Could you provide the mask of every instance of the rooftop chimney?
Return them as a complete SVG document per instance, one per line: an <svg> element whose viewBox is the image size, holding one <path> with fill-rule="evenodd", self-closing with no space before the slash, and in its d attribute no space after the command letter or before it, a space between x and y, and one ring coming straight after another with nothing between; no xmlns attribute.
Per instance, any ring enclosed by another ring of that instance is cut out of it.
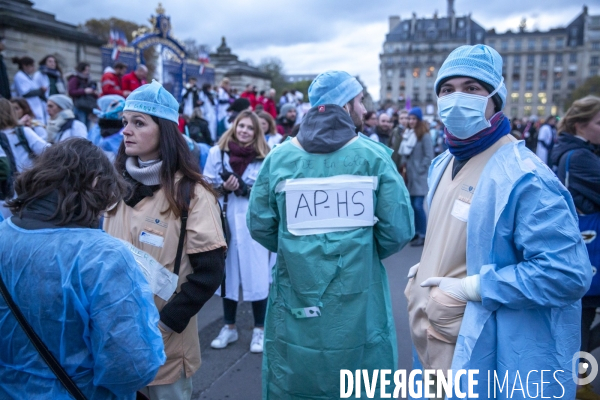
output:
<svg viewBox="0 0 600 400"><path fill-rule="evenodd" d="M389 19L389 32L392 32L394 28L398 26L399 25L401 20L399 16L390 16Z"/></svg>

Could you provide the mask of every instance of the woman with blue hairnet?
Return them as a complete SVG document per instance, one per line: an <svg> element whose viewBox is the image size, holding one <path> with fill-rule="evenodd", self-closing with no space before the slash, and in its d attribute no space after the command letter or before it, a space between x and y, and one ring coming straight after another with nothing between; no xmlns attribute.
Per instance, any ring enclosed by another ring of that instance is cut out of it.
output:
<svg viewBox="0 0 600 400"><path fill-rule="evenodd" d="M363 89L358 80L342 70L320 73L307 90L312 107L304 117L298 135L274 147L265 160L251 192L247 216L247 224L254 239L277 255L269 297L265 327L263 375L263 399L323 399L340 398L340 369L368 371L397 368L397 343L387 276L381 260L399 251L414 236L413 215L407 190L391 158L391 149L355 132L361 129L365 109L362 103Z"/></svg>
<svg viewBox="0 0 600 400"><path fill-rule="evenodd" d="M51 146L35 160L33 166L19 175L15 185L18 196L7 203L15 215L0 225L0 276L12 299L30 326L87 399L134 399L136 390L150 383L165 360L164 348L158 326L158 313L154 305L151 291L133 256L124 244L96 228L101 213L125 195L126 184L102 152L87 140L76 138ZM0 334L2 338L0 349L0 399L66 399L71 397L37 350L8 307L5 298L0 297Z"/></svg>
<svg viewBox="0 0 600 400"><path fill-rule="evenodd" d="M554 175L523 143L511 137L509 120L502 112L507 93L502 76L502 57L493 49L484 45L460 46L450 54L440 69L435 83L439 115L444 125L449 149L434 160L429 170L427 199L429 210L427 235L420 263L410 269L406 290L412 338L424 369L449 370L471 369L479 371L474 391L480 397L515 398L536 397L535 390L542 391L543 397L575 398L572 360L579 350L581 298L590 285L591 269L579 231L575 209L571 196ZM466 391L466 379L461 381L461 392ZM501 387L505 377L510 384Z"/></svg>
<svg viewBox="0 0 600 400"><path fill-rule="evenodd" d="M132 188L127 197L106 214L104 221L105 232L128 243L132 251L147 265L148 277L155 295L154 300L160 314L158 325L163 337L167 359L154 380L143 391L153 400L190 400L192 392L192 376L200 366L200 349L196 315L223 280L225 240L223 234L218 203L212 188L203 178L177 126L179 103L158 81L137 88L127 98L123 112L124 138L118 151L115 163L117 171L124 176Z"/></svg>
<svg viewBox="0 0 600 400"><path fill-rule="evenodd" d="M123 132L122 114L125 104L125 98L118 95L107 95L100 98L97 103L99 108L93 110L94 114L99 117L98 124L93 127L89 132L89 140L102 149L110 160L113 162L123 139Z"/></svg>

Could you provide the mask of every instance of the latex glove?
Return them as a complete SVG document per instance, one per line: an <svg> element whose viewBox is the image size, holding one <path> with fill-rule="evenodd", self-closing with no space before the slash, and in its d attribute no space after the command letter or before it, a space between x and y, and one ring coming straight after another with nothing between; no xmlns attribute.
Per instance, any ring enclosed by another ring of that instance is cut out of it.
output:
<svg viewBox="0 0 600 400"><path fill-rule="evenodd" d="M417 263L409 269L407 277L409 279L414 278L417 273L420 263Z"/></svg>
<svg viewBox="0 0 600 400"><path fill-rule="evenodd" d="M460 279L459 278L437 277L427 278L425 281L421 283L421 287L428 287L437 286L446 293L458 300L465 301L481 301L480 278L479 274Z"/></svg>

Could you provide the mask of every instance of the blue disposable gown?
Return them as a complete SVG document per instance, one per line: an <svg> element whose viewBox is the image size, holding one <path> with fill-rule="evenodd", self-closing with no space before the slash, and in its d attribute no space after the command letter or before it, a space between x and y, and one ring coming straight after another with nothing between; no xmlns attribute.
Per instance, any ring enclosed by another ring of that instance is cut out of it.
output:
<svg viewBox="0 0 600 400"><path fill-rule="evenodd" d="M263 360L263 398L280 400L293 399L328 399L340 397L340 369L356 370L397 369L397 343L387 276L381 260L400 250L414 235L413 214L407 190L391 159L389 149L361 135L356 140L330 154L311 154L296 146L289 140L275 147L266 158L251 192L247 223L253 238L271 251L277 253L277 262L273 271L273 282L268 299ZM294 236L287 229L285 193L276 191L277 184L288 179L326 177L339 175L377 176L380 182L374 192L374 212L379 221L373 226L339 232ZM291 309L320 306L321 317L298 319L293 316Z"/></svg>
<svg viewBox="0 0 600 400"><path fill-rule="evenodd" d="M493 398L494 371L501 385L507 373L508 378L503 391L497 385L496 396L501 399L509 398L518 399L536 397L536 387L541 398L542 369L546 371L543 377L544 397L575 398L575 384L572 378L572 358L580 349L581 298L589 287L592 274L588 256L578 228L576 211L569 193L550 170L521 141L505 145L498 150L485 166L473 197L467 223L467 275L480 274L482 302L468 302L453 357L452 370L479 369L475 391L480 398ZM440 179L453 156L446 152L435 159L430 169L428 201L430 205ZM488 371L491 379L489 397L488 392ZM462 392L466 389L466 380L462 380Z"/></svg>
<svg viewBox="0 0 600 400"><path fill-rule="evenodd" d="M10 219L0 225L0 261L2 277L10 293L29 323L88 399L134 399L136 390L150 383L165 360L162 336L157 327L159 317L149 288L133 257L121 243L100 230L63 228L53 229L27 230L15 226ZM0 335L2 342L0 349L0 399L72 399L43 360L21 328L4 301L0 297Z"/></svg>

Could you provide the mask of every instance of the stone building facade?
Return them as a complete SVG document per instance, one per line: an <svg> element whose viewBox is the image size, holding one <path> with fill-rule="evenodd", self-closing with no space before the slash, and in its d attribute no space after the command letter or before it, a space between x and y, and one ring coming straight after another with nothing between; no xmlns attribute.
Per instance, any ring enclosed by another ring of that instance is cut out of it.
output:
<svg viewBox="0 0 600 400"><path fill-rule="evenodd" d="M102 72L101 45L105 43L97 37L78 30L76 26L55 20L54 15L33 8L33 2L28 0L0 0L0 35L4 36L6 49L3 53L10 81L19 68L9 60L13 57L30 56L37 62L47 55L55 56L65 75L73 71L78 62L85 61L91 65L91 76L93 80L99 80Z"/></svg>
<svg viewBox="0 0 600 400"><path fill-rule="evenodd" d="M443 61L454 48L467 44L485 43L496 49L503 56L504 77L508 93L505 111L510 117L522 117L536 115L541 118L562 113L564 104L571 91L591 76L599 75L600 66L600 16L590 16L585 5L581 14L565 27L543 31L529 31L523 26L515 32L496 33L493 29L487 31L472 19L470 15L456 18L452 0L448 0L448 17L418 18L414 13L412 19L402 21L399 16L390 16L389 21L390 26L380 59L381 104L404 106L410 101L410 106L420 106L429 118L434 118L437 111L437 101L433 88L433 84Z"/></svg>

